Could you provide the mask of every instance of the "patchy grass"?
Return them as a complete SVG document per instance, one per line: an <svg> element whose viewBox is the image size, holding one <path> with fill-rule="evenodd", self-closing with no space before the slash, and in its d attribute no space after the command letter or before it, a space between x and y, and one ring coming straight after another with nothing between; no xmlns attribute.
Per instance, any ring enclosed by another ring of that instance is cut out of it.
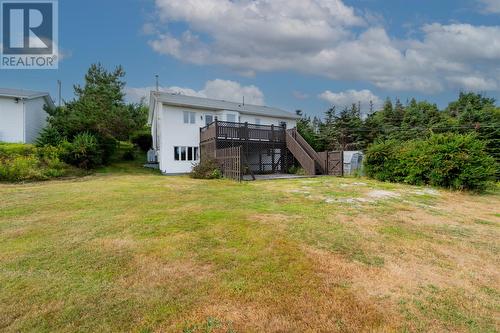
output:
<svg viewBox="0 0 500 333"><path fill-rule="evenodd" d="M114 165L86 178L17 185L0 185L0 331L82 332L115 331L155 332L160 331L192 332L301 331L355 332L364 331L447 331L494 332L500 329L499 217L500 197L496 193L480 196L357 179L322 178L267 181L240 184L224 180L200 181L182 177L164 177L153 171L140 169L138 163Z"/></svg>

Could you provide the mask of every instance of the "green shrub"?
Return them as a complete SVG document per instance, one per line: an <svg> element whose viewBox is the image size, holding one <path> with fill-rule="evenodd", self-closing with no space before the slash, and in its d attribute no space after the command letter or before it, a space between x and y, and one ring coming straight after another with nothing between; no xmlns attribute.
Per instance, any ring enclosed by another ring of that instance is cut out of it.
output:
<svg viewBox="0 0 500 333"><path fill-rule="evenodd" d="M90 168L94 168L98 166L104 165L108 165L111 161L112 158L117 150L119 145L119 141L110 136L100 136L92 134L96 139L98 143L98 149L100 153L96 161L100 161Z"/></svg>
<svg viewBox="0 0 500 333"><path fill-rule="evenodd" d="M25 156L36 153L36 149L37 148L32 145L26 144L4 143L0 143L0 159L15 156Z"/></svg>
<svg viewBox="0 0 500 333"><path fill-rule="evenodd" d="M223 177L222 172L216 160L210 159L204 159L194 166L190 176L195 179L219 179Z"/></svg>
<svg viewBox="0 0 500 333"><path fill-rule="evenodd" d="M13 181L36 180L40 180L45 179L42 174L40 169L38 167L39 162L33 154L29 156L15 156L8 160L3 161L0 164L0 180L5 181Z"/></svg>
<svg viewBox="0 0 500 333"><path fill-rule="evenodd" d="M430 185L459 190L484 191L494 179L498 166L493 158L485 152L486 145L474 135L449 134L433 134L429 139L408 141L406 142L391 140L377 143L369 147L365 160L365 171L368 176L382 181L401 182L417 185Z"/></svg>
<svg viewBox="0 0 500 333"><path fill-rule="evenodd" d="M36 139L36 144L38 147L51 146L55 146L53 147L60 145L64 140L64 139L60 134L57 129L49 125L42 130L37 140Z"/></svg>
<svg viewBox="0 0 500 333"><path fill-rule="evenodd" d="M124 151L122 156L122 160L127 161L134 161L136 158L135 154L135 150L133 148L129 148Z"/></svg>
<svg viewBox="0 0 500 333"><path fill-rule="evenodd" d="M365 160L365 170L367 175L382 181L397 181L395 176L397 165L397 150L399 147L399 143L394 140L389 140L380 142L369 147Z"/></svg>
<svg viewBox="0 0 500 333"><path fill-rule="evenodd" d="M298 175L304 175L306 174L304 169L301 167L295 166L293 166L289 168L288 172L289 174Z"/></svg>
<svg viewBox="0 0 500 333"><path fill-rule="evenodd" d="M143 131L145 132L141 132L135 133L132 137L132 143L138 147L144 152L148 152L152 147L153 143L151 133L148 131Z"/></svg>
<svg viewBox="0 0 500 333"><path fill-rule="evenodd" d="M95 136L89 133L83 133L78 135L77 135L71 143L67 142L62 143L61 147L64 151L64 160L68 163L82 169L88 170L96 167L102 164L102 153L98 142Z"/></svg>
<svg viewBox="0 0 500 333"><path fill-rule="evenodd" d="M61 161L60 157L62 153L61 148L49 147L37 148L31 145L13 144L0 144L0 181L8 181L12 182L46 180L52 178L64 176L68 173L69 169L68 165Z"/></svg>

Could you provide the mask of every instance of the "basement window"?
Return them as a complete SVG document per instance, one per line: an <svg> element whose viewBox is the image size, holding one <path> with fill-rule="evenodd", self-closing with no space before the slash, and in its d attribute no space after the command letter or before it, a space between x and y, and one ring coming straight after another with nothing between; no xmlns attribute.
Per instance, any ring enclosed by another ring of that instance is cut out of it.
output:
<svg viewBox="0 0 500 333"><path fill-rule="evenodd" d="M177 161L181 160L180 159L180 147L174 147L174 159Z"/></svg>
<svg viewBox="0 0 500 333"><path fill-rule="evenodd" d="M181 152L181 161L185 161L187 160L186 157L186 149L188 148L184 147L182 147L180 148Z"/></svg>
<svg viewBox="0 0 500 333"><path fill-rule="evenodd" d="M174 147L174 160L177 161L198 161L199 159L199 147L193 147L178 146Z"/></svg>

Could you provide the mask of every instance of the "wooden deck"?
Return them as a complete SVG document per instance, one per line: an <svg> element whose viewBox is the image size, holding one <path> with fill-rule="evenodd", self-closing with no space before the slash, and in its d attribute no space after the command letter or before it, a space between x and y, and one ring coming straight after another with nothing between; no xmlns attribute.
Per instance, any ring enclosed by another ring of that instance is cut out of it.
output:
<svg viewBox="0 0 500 333"><path fill-rule="evenodd" d="M263 142L286 143L286 128L272 125L260 125L245 123L237 123L220 121L216 121L200 129L200 142L203 143L214 139L246 142L250 141L259 142Z"/></svg>
<svg viewBox="0 0 500 333"><path fill-rule="evenodd" d="M217 159L223 168L224 175L228 178L242 180L249 172L255 179L254 175L286 173L296 160L302 167L308 176L332 174L333 175L342 175L338 171L338 165L342 165L342 161L335 152L317 153L306 141L295 128L287 130L285 126L262 125L216 121L200 129L201 159L209 158Z"/></svg>

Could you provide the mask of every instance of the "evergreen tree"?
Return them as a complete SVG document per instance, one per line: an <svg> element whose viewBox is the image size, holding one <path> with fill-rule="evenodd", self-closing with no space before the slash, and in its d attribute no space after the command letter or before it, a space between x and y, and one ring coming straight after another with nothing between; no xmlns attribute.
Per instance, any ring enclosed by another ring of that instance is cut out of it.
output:
<svg viewBox="0 0 500 333"><path fill-rule="evenodd" d="M394 108L392 119L389 120L391 125L396 128L400 128L402 124L405 114L405 108L399 99L397 99Z"/></svg>
<svg viewBox="0 0 500 333"><path fill-rule="evenodd" d="M319 151L321 148L318 132L318 123L319 119L315 117L313 121L311 118L303 114L302 110L297 110L296 114L302 117L297 121L297 130L301 135L315 150Z"/></svg>
<svg viewBox="0 0 500 333"><path fill-rule="evenodd" d="M142 105L127 105L124 101L124 91L125 83L122 78L126 75L123 69L120 65L113 71L108 71L100 64L93 64L86 73L83 87L79 85L74 86L75 99L69 102L65 106L46 111L49 115L48 120L49 126L42 133L38 144L56 144L52 142L56 137L63 138L71 142L82 133L89 134L96 138L103 155L101 160L106 163L114 151L118 140L128 140L133 132L144 128L147 120L147 109Z"/></svg>
<svg viewBox="0 0 500 333"><path fill-rule="evenodd" d="M461 92L457 101L450 103L445 111L453 120L447 123L449 126L450 122L455 128L450 130L462 133L466 133L473 132L477 133L479 138L486 142L487 151L500 163L500 109L495 106L495 99L486 97L480 94L472 93L465 93Z"/></svg>
<svg viewBox="0 0 500 333"><path fill-rule="evenodd" d="M326 119L321 131L321 135L320 136L325 144L325 148L329 150L356 150L364 147L364 142L362 132L363 123L359 107L357 104L353 104L350 108L345 108L337 114L335 107L330 109L326 112Z"/></svg>

